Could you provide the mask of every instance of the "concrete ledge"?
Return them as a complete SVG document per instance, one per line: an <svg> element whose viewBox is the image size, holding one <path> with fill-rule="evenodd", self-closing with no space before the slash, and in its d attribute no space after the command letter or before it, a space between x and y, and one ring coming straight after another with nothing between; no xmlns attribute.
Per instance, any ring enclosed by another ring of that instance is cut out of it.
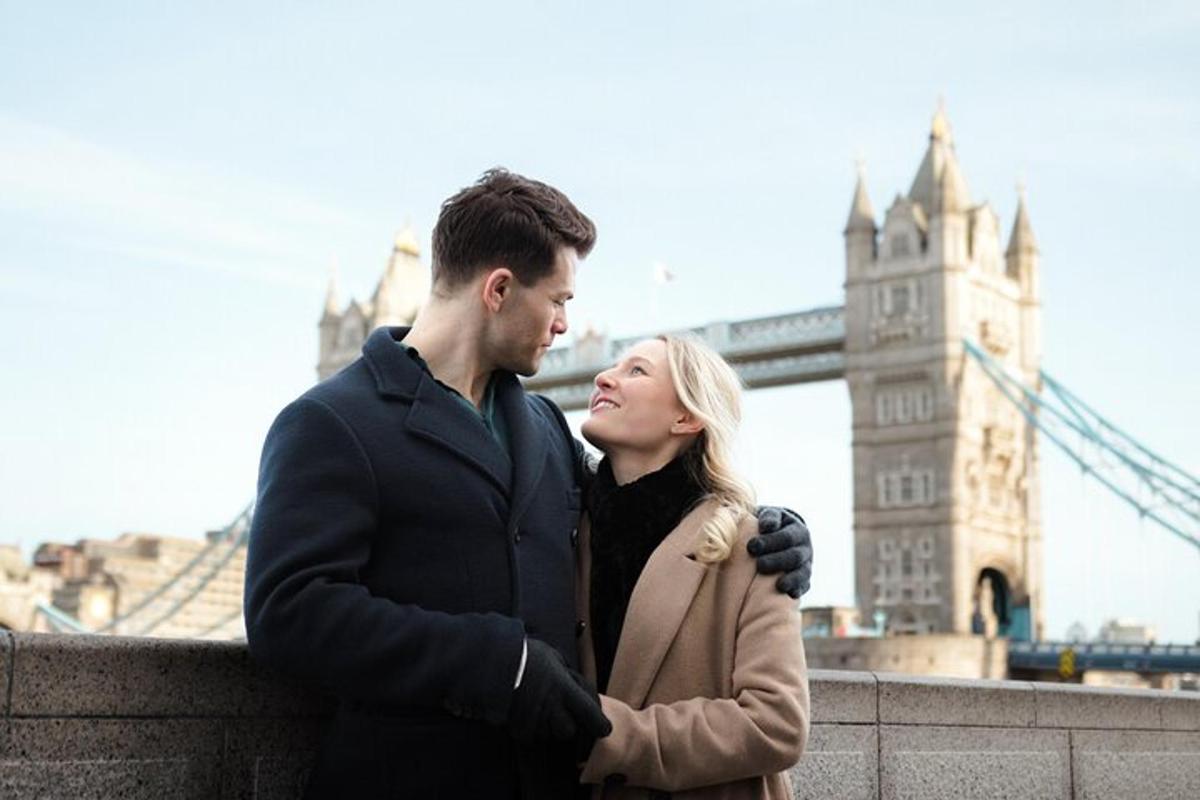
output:
<svg viewBox="0 0 1200 800"><path fill-rule="evenodd" d="M917 725L953 725L1009 727L1015 728L1032 727L1036 724L1035 697L1032 684L1026 682L951 678L935 678L887 673L877 673L879 689L879 722L884 723L899 723Z"/></svg>
<svg viewBox="0 0 1200 800"><path fill-rule="evenodd" d="M810 670L809 675L812 723L822 723L875 724L878 720L878 682L872 673L825 670Z"/></svg>
<svg viewBox="0 0 1200 800"><path fill-rule="evenodd" d="M1038 727L1160 730L1164 728L1164 707L1169 704L1198 709L1200 705L1186 702L1193 696L1146 689L1102 688L1065 684L1040 684L1034 684ZM1193 717L1189 723L1184 714L1171 714L1172 721L1184 730L1200 730L1200 713Z"/></svg>
<svg viewBox="0 0 1200 800"><path fill-rule="evenodd" d="M332 711L332 702L255 666L245 646L239 643L96 636L16 633L12 635L10 715L67 717L84 716L158 717L326 715Z"/></svg>
<svg viewBox="0 0 1200 800"><path fill-rule="evenodd" d="M232 643L0 632L0 797L17 799L46 797L101 798L291 799L300 797L332 702L315 691L262 670L251 661L244 645ZM1200 797L1200 694L1101 688L1010 681L926 678L887 673L811 671L812 727L807 755L791 770L796 798L1123 797Z"/></svg>

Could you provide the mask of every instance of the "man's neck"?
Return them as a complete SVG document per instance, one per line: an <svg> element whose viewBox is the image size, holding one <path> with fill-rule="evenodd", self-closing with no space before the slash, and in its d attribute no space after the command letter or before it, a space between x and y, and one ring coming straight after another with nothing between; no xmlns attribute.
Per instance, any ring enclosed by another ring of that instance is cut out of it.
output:
<svg viewBox="0 0 1200 800"><path fill-rule="evenodd" d="M458 308L454 300L440 300L435 298L423 309L404 340L405 344L416 349L436 379L457 391L477 407L481 407L488 382L496 366L485 361L480 352L478 331L467 309Z"/></svg>

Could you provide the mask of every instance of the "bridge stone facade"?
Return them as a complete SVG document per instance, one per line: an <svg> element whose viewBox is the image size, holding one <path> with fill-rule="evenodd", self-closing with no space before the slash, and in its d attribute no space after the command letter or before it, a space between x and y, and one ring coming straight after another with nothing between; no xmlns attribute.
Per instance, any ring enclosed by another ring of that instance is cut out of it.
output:
<svg viewBox="0 0 1200 800"><path fill-rule="evenodd" d="M908 194L896 196L878 229L861 174L844 233L846 254L845 375L852 402L856 591L863 619L884 611L889 633L955 632L1042 638L1041 542L1037 440L1034 427L964 352L963 338L975 341L1028 385L1038 385L1041 353L1037 249L1022 196L1006 251L1001 251L999 217L987 203L972 204L943 111L933 119L928 146Z"/></svg>

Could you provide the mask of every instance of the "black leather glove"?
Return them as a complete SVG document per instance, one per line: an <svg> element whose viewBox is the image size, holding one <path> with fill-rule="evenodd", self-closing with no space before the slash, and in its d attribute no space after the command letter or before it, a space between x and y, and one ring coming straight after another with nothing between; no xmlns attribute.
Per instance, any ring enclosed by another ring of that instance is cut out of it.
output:
<svg viewBox="0 0 1200 800"><path fill-rule="evenodd" d="M758 573L763 574L781 574L776 583L777 589L797 599L809 590L812 570L813 550L810 533L802 517L787 508L761 505L758 510L759 534L748 541L747 548L750 554L756 558Z"/></svg>
<svg viewBox="0 0 1200 800"><path fill-rule="evenodd" d="M526 665L520 685L513 693L509 715L509 726L515 738L522 742L547 741L575 742L584 737L597 738L611 733L611 724L604 715L594 692L589 690L582 676L567 667L562 655L545 643L528 637Z"/></svg>
<svg viewBox="0 0 1200 800"><path fill-rule="evenodd" d="M613 731L611 722L604 718L607 724L606 729L598 735L590 730L580 730L573 742L574 755L577 763L586 762L589 757L597 739L606 737ZM593 700L599 707L600 701L596 688L576 673L571 673L577 677L580 686Z"/></svg>

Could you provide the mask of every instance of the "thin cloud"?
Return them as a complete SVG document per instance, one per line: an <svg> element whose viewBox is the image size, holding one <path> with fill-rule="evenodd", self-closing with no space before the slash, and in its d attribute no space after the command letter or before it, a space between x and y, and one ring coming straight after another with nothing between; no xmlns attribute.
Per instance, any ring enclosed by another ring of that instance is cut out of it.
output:
<svg viewBox="0 0 1200 800"><path fill-rule="evenodd" d="M156 161L107 148L52 127L0 115L0 207L46 219L78 232L98 250L126 254L307 288L318 285L325 266L311 254L327 252L329 240L360 239L374 227L341 209L310 199L295 191L187 163Z"/></svg>

